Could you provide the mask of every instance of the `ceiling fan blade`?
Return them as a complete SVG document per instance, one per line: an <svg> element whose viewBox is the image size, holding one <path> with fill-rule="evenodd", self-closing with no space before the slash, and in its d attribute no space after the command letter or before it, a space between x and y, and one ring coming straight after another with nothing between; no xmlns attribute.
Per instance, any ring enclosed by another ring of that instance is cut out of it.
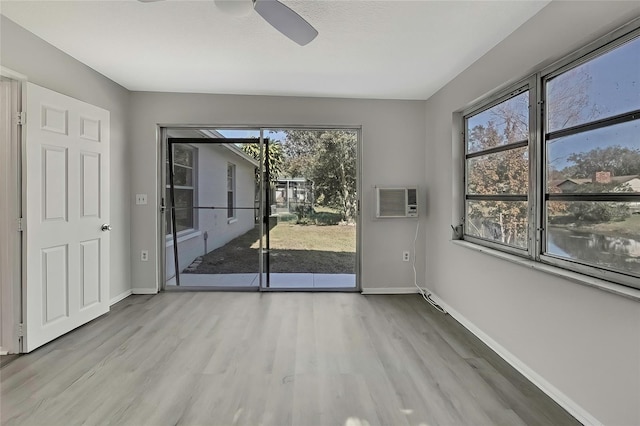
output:
<svg viewBox="0 0 640 426"><path fill-rule="evenodd" d="M277 0L255 0L254 9L270 24L276 29L293 41L303 46L311 42L318 35L318 31L303 18L287 6Z"/></svg>

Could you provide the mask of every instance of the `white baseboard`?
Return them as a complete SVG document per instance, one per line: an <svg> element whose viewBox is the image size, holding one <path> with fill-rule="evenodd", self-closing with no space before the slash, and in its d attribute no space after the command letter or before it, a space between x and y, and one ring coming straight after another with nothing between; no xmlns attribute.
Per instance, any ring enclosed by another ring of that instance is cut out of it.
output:
<svg viewBox="0 0 640 426"><path fill-rule="evenodd" d="M381 295L386 294L411 294L418 293L418 289L414 286L415 287L399 287L377 288L363 288L360 294L368 295L372 295L377 294Z"/></svg>
<svg viewBox="0 0 640 426"><path fill-rule="evenodd" d="M566 410L580 422L585 425L602 425L603 423L599 421L586 410L554 386L506 349L477 327L470 321L436 296L432 295L433 299L439 304L457 321L467 329L531 382L562 407Z"/></svg>
<svg viewBox="0 0 640 426"><path fill-rule="evenodd" d="M110 299L109 306L111 306L124 299L132 294L132 290L130 289L129 289Z"/></svg>
<svg viewBox="0 0 640 426"><path fill-rule="evenodd" d="M133 288L132 290L132 294L156 294L158 293L156 289L144 288Z"/></svg>

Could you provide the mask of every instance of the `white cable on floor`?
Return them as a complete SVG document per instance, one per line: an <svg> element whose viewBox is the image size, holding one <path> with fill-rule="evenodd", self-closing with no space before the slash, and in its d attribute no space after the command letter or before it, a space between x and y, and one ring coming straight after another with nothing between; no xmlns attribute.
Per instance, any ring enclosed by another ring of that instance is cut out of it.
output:
<svg viewBox="0 0 640 426"><path fill-rule="evenodd" d="M431 293L424 289L419 286L417 282L417 273L415 265L416 261L416 245L419 229L420 223L418 219L413 244L413 260L412 264L414 275L414 284L424 299L437 310L442 313L447 314L446 310L436 303L431 297Z"/></svg>

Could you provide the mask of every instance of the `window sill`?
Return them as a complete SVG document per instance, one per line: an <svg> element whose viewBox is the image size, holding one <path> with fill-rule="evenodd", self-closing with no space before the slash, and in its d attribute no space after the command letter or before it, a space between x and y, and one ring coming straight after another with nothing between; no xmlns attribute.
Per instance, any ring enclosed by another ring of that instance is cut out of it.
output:
<svg viewBox="0 0 640 426"><path fill-rule="evenodd" d="M186 232L183 234L178 234L177 239L178 244L191 239L198 237L203 234L202 233L202 232L194 229ZM172 247L173 245L173 239L171 234L170 234L166 236L166 247Z"/></svg>
<svg viewBox="0 0 640 426"><path fill-rule="evenodd" d="M227 223L230 224L236 223L239 220L236 218L231 218L227 220Z"/></svg>
<svg viewBox="0 0 640 426"><path fill-rule="evenodd" d="M640 301L640 291L629 287L581 274L554 266L535 261L500 251L462 240L450 240L453 244L483 253L514 263L570 280L579 284L586 285L636 301Z"/></svg>

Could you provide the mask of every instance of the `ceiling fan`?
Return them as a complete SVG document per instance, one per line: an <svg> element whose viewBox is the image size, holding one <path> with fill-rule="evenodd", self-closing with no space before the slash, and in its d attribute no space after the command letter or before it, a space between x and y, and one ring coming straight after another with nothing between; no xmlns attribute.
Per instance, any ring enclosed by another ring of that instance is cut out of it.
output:
<svg viewBox="0 0 640 426"><path fill-rule="evenodd" d="M317 30L297 13L287 6L277 0L214 0L217 6L221 11L238 16L247 15L254 10L264 19L277 30L290 39L300 45L303 46L311 42L318 34ZM141 2L153 2L161 0L137 0Z"/></svg>

